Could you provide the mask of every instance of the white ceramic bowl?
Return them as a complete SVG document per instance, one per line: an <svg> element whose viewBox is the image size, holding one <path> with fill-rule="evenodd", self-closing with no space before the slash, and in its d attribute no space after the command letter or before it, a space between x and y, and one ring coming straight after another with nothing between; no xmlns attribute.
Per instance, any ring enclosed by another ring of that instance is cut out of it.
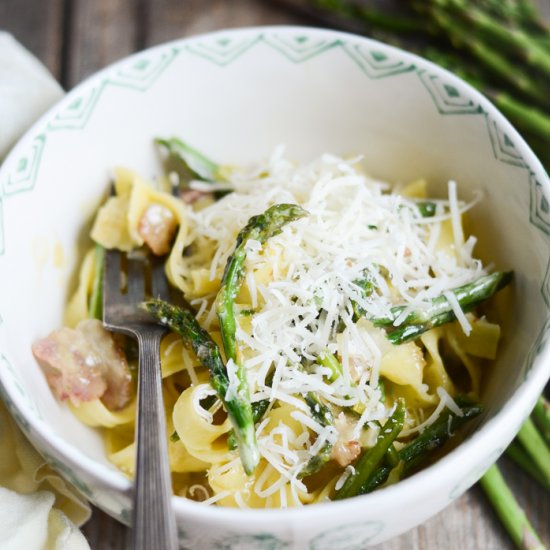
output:
<svg viewBox="0 0 550 550"><path fill-rule="evenodd" d="M483 190L485 198L472 215L473 230L479 237L478 255L504 269L515 269L514 304L504 324L501 351L486 391L486 412L478 430L436 464L394 486L363 497L297 509L248 511L209 507L174 497L182 543L192 548L255 549L309 548L313 550L360 549L371 543L379 543L422 522L469 488L502 452L518 430L549 376L548 311L550 304L550 184L544 169L517 132L486 99L453 75L424 60L378 42L343 33L292 26L221 31L163 45L132 56L98 73L72 91L26 134L3 165L0 175L0 291L0 390L14 416L41 453L92 502L123 522L129 518L131 483L107 461L99 435L81 424L54 398L31 354L31 343L61 324L62 312L78 257L78 244L107 185L110 169L116 165L129 166L148 176L159 172L152 137L178 135L219 162L244 163L266 157L278 143L287 143L289 156L306 161L324 152L364 154L373 175L396 181L427 177L435 194L444 194L447 180L456 179L461 196L470 197L473 189Z"/></svg>

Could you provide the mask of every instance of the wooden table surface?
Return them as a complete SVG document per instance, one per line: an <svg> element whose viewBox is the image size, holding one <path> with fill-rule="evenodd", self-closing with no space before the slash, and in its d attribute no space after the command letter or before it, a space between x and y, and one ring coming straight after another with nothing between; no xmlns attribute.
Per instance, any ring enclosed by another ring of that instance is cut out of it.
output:
<svg viewBox="0 0 550 550"><path fill-rule="evenodd" d="M40 58L67 90L106 65L135 51L170 40L186 36L228 27L274 24L302 24L311 25L317 22L292 12L276 3L261 0L0 0L0 29L9 31L24 45ZM387 550L481 549L486 550L504 550L514 548L494 515L479 486L475 486L441 513L417 528L376 548ZM550 547L550 496L537 486L534 482L504 458L499 463L513 491L546 545ZM82 529L93 550L125 549L128 529L95 508L92 518ZM544 16L550 19L550 0L538 0Z"/></svg>

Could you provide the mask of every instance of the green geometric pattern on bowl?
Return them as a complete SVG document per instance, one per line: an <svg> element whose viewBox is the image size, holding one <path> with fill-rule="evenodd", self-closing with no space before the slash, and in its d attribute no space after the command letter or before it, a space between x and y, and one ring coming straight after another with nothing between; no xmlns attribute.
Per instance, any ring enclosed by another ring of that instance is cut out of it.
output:
<svg viewBox="0 0 550 550"><path fill-rule="evenodd" d="M94 110L107 83L105 80L89 88L76 98L55 116L48 126L48 130L59 130L80 129L84 128Z"/></svg>
<svg viewBox="0 0 550 550"><path fill-rule="evenodd" d="M413 71L417 73L438 111L443 115L472 114L482 114L486 117L489 138L496 158L500 161L524 167L524 163L517 152L512 141L498 129L498 125L473 101L462 96L457 88L440 77L425 70L418 70L414 64L404 62L383 51L350 41L313 38L298 34L292 37L275 33L260 33L253 37L236 38L230 35L212 38L208 40L194 41L180 49L172 47L134 57L121 67L113 70L101 82L87 88L49 122L44 133L37 137L30 150L22 153L15 169L3 186L4 196L33 189L42 153L46 143L46 132L51 131L83 129L90 119L101 97L109 86L122 87L141 92L147 91L161 75L173 60L183 51L223 67L228 66L254 47L269 46L293 63L303 63L328 51L338 49L347 55L369 79L389 78ZM0 253L2 252L3 232L0 225ZM542 225L540 219L535 215L533 224Z"/></svg>
<svg viewBox="0 0 550 550"><path fill-rule="evenodd" d="M533 345L527 355L526 362L524 367L523 378L526 379L530 371L530 368L535 360L545 347L547 341L550 334L550 319L548 319L542 326ZM547 271L547 278L544 280L547 284L548 275Z"/></svg>
<svg viewBox="0 0 550 550"><path fill-rule="evenodd" d="M505 163L520 167L526 167L524 160L521 157L512 141L498 126L495 121L491 119L487 115L487 125L493 151L495 158Z"/></svg>
<svg viewBox="0 0 550 550"><path fill-rule="evenodd" d="M370 79L380 79L398 75L415 70L415 65L394 58L385 52L379 50L367 48L363 45L354 43L352 44L340 43L344 51Z"/></svg>
<svg viewBox="0 0 550 550"><path fill-rule="evenodd" d="M311 540L309 546L310 550L363 550L368 543L375 537L381 534L384 529L384 523L381 521L369 521L344 525L324 531Z"/></svg>
<svg viewBox="0 0 550 550"><path fill-rule="evenodd" d="M547 199L542 192L542 186L537 180L534 174L530 174L530 178L529 182L530 186L530 222L544 233L550 236L550 206Z"/></svg>
<svg viewBox="0 0 550 550"><path fill-rule="evenodd" d="M155 55L149 54L139 56L120 69L115 71L98 84L86 90L55 116L48 126L48 130L57 130L80 129L84 128L88 121L107 86L114 86L127 88L141 92L147 91L154 83L179 52L177 48L173 48Z"/></svg>
<svg viewBox="0 0 550 550"><path fill-rule="evenodd" d="M46 141L46 135L44 133L37 136L20 156L14 168L3 185L3 194L6 197L22 192L26 192L33 189L40 162Z"/></svg>
<svg viewBox="0 0 550 550"><path fill-rule="evenodd" d="M276 50L293 63L302 63L327 51L341 44L340 40L314 38L302 35L290 36L271 34L260 37L265 43Z"/></svg>
<svg viewBox="0 0 550 550"><path fill-rule="evenodd" d="M0 399L6 406L13 419L14 419L23 432L28 436L29 436L31 432L31 428L29 423L20 413L14 402L5 389L3 385L0 384Z"/></svg>
<svg viewBox="0 0 550 550"><path fill-rule="evenodd" d="M475 103L470 99L462 96L459 90L453 85L444 81L439 75L432 74L425 70L419 70L418 75L421 81L432 98L440 114L445 115L478 114L483 112L480 106Z"/></svg>
<svg viewBox="0 0 550 550"><path fill-rule="evenodd" d="M281 550L287 547L289 545L272 534L264 533L259 534L245 535L237 534L226 537L222 540L213 543L213 548L217 550L231 550L235 549L244 550Z"/></svg>
<svg viewBox="0 0 550 550"><path fill-rule="evenodd" d="M152 54L141 55L131 61L108 77L107 84L132 89L136 91L145 92L155 83L158 78L175 58L178 54L180 50L177 48L171 48Z"/></svg>
<svg viewBox="0 0 550 550"><path fill-rule="evenodd" d="M247 37L239 39L229 36L218 37L214 40L194 41L190 44L185 45L184 49L191 54L198 56L221 67L227 66L243 55L247 51L255 45L262 41L262 35L251 37Z"/></svg>
<svg viewBox="0 0 550 550"><path fill-rule="evenodd" d="M28 407L32 410L36 417L42 419L42 416L33 399L26 390L21 377L20 373L12 364L4 354L0 353L0 369L10 371L12 385L20 396L26 403ZM15 404L10 402L15 410Z"/></svg>
<svg viewBox="0 0 550 550"><path fill-rule="evenodd" d="M91 500L94 500L94 496L93 492L90 488L73 469L68 466L49 453L41 449L41 454L51 467L57 471L86 497Z"/></svg>

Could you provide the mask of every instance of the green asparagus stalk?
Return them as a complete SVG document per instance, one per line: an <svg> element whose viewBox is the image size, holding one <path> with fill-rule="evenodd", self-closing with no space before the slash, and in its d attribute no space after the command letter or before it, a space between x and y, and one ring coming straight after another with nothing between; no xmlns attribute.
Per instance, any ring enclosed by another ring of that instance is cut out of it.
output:
<svg viewBox="0 0 550 550"><path fill-rule="evenodd" d="M278 204L271 207L262 214L252 217L237 237L235 250L228 259L222 279L221 287L216 298L216 309L220 325L224 349L227 359L231 359L237 362L236 345L236 326L234 306L235 299L242 285L245 274L244 265L246 258L246 252L245 247L248 240L255 240L263 244L270 238L280 233L283 227L289 223L305 216L307 212L298 205L288 204Z"/></svg>
<svg viewBox="0 0 550 550"><path fill-rule="evenodd" d="M446 297L440 296L432 300L431 304L426 310L415 310L408 314L399 327L391 331L388 335L388 339L396 345L414 339L427 330L455 320L456 317ZM484 276L473 282L451 290L463 311L470 311L511 282L513 276L513 272L496 272L490 275ZM372 319L374 326L390 328L394 322L407 306L397 306L392 308L390 317Z"/></svg>
<svg viewBox="0 0 550 550"><path fill-rule="evenodd" d="M215 181L219 179L223 179L220 172L220 167L215 163L196 150L174 136L173 138L167 139L157 138L156 143L163 146L168 150L169 154L180 160L191 172L197 179L201 179L207 181Z"/></svg>
<svg viewBox="0 0 550 550"><path fill-rule="evenodd" d="M455 401L461 409L462 417L449 410L444 411L435 422L429 426L418 436L404 447L398 453L399 459L405 462L404 473L405 475L427 460L434 450L443 446L453 434L469 420L479 415L482 411L482 407L460 396L456 396Z"/></svg>
<svg viewBox="0 0 550 550"><path fill-rule="evenodd" d="M268 408L270 403L268 399L263 399L263 400L251 403L253 420L254 424L258 423L264 416ZM227 441L227 445L229 450L233 450L237 449L238 445L236 436L233 429L228 433Z"/></svg>
<svg viewBox="0 0 550 550"><path fill-rule="evenodd" d="M550 75L550 58L547 51L534 41L529 34L520 29L507 28L486 14L473 3L463 0L435 0L434 2L442 9L447 10L448 14L456 16L452 19L456 22L458 17L468 25L470 35L474 33L485 38L488 44L508 54L516 57L532 68L535 73Z"/></svg>
<svg viewBox="0 0 550 550"><path fill-rule="evenodd" d="M432 217L435 215L437 208L437 204L433 202L429 201L423 201L417 203L417 207L422 217Z"/></svg>
<svg viewBox="0 0 550 550"><path fill-rule="evenodd" d="M543 438L537 430L532 420L529 417L518 432L517 438L521 443L545 481L545 486L550 486L550 449L546 444Z"/></svg>
<svg viewBox="0 0 550 550"><path fill-rule="evenodd" d="M327 406L320 402L316 395L309 391L304 397L304 399L309 408L313 418L324 427L328 426L333 424L333 416L331 410ZM299 479L312 475L321 470L324 465L330 460L332 451L333 445L327 441L323 445L318 454L312 457L301 470L298 475Z"/></svg>
<svg viewBox="0 0 550 550"><path fill-rule="evenodd" d="M497 466L493 465L480 480L481 485L492 504L495 510L517 547L526 550L544 550L545 548L519 505L510 490L503 478Z"/></svg>
<svg viewBox="0 0 550 550"><path fill-rule="evenodd" d="M157 299L148 301L142 304L142 308L155 317L158 322L166 326L181 336L187 345L191 346L200 362L210 372L210 383L224 405L230 419L236 437L242 464L246 473L251 474L257 465L260 458L256 440L251 404L247 395L243 395L240 389L236 391L228 391L230 387L229 377L218 347L209 334L200 325L193 315L187 311Z"/></svg>
<svg viewBox="0 0 550 550"><path fill-rule="evenodd" d="M95 248L95 256L94 260L95 264L94 271L94 278L92 290L89 302L89 317L101 320L103 319L103 275L105 250L102 246L96 243Z"/></svg>
<svg viewBox="0 0 550 550"><path fill-rule="evenodd" d="M318 363L323 366L329 369L331 373L329 377L329 381L333 382L343 374L342 365L334 355L330 351L326 350L321 352L318 358Z"/></svg>
<svg viewBox="0 0 550 550"><path fill-rule="evenodd" d="M246 375L246 371L237 355L236 336L235 301L245 276L244 264L246 259L246 252L245 247L248 240L253 239L263 244L270 238L280 232L283 226L304 216L306 212L298 205L279 204L271 207L263 214L252 217L237 237L235 250L228 259L222 280L221 287L216 298L216 310L218 317L226 359L234 361L236 366L236 372L239 383L238 392L243 402L247 401L251 424L254 425ZM253 470L256 465L247 464ZM239 434L235 429L235 434L239 440Z"/></svg>
<svg viewBox="0 0 550 550"><path fill-rule="evenodd" d="M377 468L360 489L358 494L367 494L373 491L379 487L387 481L390 474L392 470L392 466L384 465Z"/></svg>
<svg viewBox="0 0 550 550"><path fill-rule="evenodd" d="M369 481L373 475L378 475L376 469L386 454L389 448L402 430L405 417L405 408L402 401L398 401L396 409L380 431L375 445L363 453L355 465L355 472L347 478L343 485L334 495L334 500L338 500L354 496L361 494L361 490Z"/></svg>
<svg viewBox="0 0 550 550"><path fill-rule="evenodd" d="M550 404L542 394L539 398L531 415L541 434L547 445L550 446Z"/></svg>
<svg viewBox="0 0 550 550"><path fill-rule="evenodd" d="M475 404L465 397L457 396L454 401L461 407L462 417L448 410L442 413L438 419L413 440L398 451L392 456L391 447L384 457L386 463L379 465L368 479L360 488L358 494L365 494L372 491L386 481L393 468L400 467L399 476L406 476L430 458L435 450L442 447L454 433L468 421L481 413L482 409L480 405Z"/></svg>
<svg viewBox="0 0 550 550"><path fill-rule="evenodd" d="M485 43L479 34L474 34L471 22L463 20L454 13L446 10L438 3L432 2L428 6L429 15L437 24L438 28L442 30L454 46L467 50L481 65L485 70L490 72L494 77L512 87L529 98L546 107L550 106L550 101L545 86L541 86L535 79L522 72L511 70L509 61L500 48L496 49Z"/></svg>
<svg viewBox="0 0 550 550"><path fill-rule="evenodd" d="M508 447L506 450L506 455L512 460L529 475L534 479L542 486L549 490L550 490L550 486L540 472L536 464L534 464L529 455L524 449L520 442L515 439Z"/></svg>

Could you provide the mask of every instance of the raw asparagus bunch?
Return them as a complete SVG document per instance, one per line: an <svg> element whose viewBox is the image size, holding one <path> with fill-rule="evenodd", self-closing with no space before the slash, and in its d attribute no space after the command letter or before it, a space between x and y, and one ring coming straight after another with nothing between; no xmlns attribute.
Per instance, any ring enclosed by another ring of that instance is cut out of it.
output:
<svg viewBox="0 0 550 550"><path fill-rule="evenodd" d="M384 3L384 10L372 6L377 3L365 0L279 0L284 4L318 18L324 23L371 36L415 52L458 74L489 97L520 131L545 164L550 163L550 155L546 142L550 133L550 97L547 91L550 86L550 29L540 18L529 0L396 0Z"/></svg>
<svg viewBox="0 0 550 550"><path fill-rule="evenodd" d="M508 448L506 452L509 457L529 475L550 491L550 404L544 396L540 396L531 415L521 428L516 438Z"/></svg>

